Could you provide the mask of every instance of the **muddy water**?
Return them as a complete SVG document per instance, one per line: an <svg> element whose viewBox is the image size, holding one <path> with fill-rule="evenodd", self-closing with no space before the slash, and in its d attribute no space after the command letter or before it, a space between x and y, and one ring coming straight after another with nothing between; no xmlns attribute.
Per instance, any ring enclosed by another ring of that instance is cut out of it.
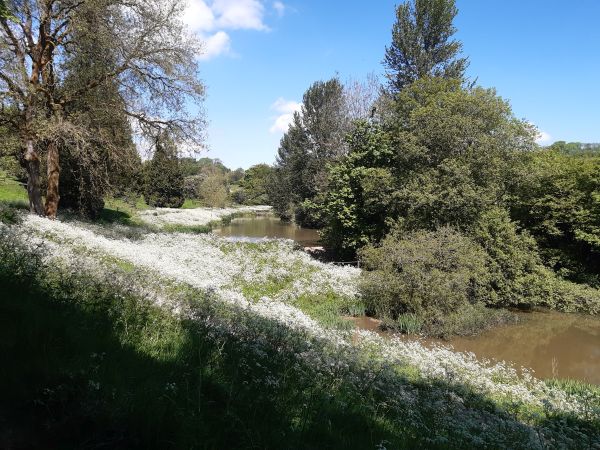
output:
<svg viewBox="0 0 600 450"><path fill-rule="evenodd" d="M280 238L291 239L305 247L319 246L319 236L317 230L300 227L291 223L282 222L281 220L271 215L265 215L254 217L244 217L233 219L229 225L213 230L216 234L226 237L238 238L251 241L263 238Z"/></svg>
<svg viewBox="0 0 600 450"><path fill-rule="evenodd" d="M600 319L587 316L554 312L519 313L521 319L519 324L498 327L474 337L461 337L445 341L427 339L421 341L426 345L439 344L452 345L455 350L473 352L477 357L499 361L503 360L512 363L517 367L526 367L534 370L537 378L569 378L600 385ZM377 331L378 321L370 318L353 318L358 328Z"/></svg>

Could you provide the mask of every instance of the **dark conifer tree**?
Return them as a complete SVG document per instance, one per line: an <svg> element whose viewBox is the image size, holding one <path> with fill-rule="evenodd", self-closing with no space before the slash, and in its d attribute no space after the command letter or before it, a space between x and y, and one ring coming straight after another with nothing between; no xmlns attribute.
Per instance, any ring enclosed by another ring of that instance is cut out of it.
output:
<svg viewBox="0 0 600 450"><path fill-rule="evenodd" d="M395 94L414 81L427 76L437 76L447 78L463 78L468 64L468 58L459 57L462 49L462 43L452 38L457 29L453 25L453 21L458 11L455 5L455 0L409 0L396 7L396 20L392 29L392 44L387 47L383 63L386 69L386 76L388 80L388 88L391 94Z"/></svg>

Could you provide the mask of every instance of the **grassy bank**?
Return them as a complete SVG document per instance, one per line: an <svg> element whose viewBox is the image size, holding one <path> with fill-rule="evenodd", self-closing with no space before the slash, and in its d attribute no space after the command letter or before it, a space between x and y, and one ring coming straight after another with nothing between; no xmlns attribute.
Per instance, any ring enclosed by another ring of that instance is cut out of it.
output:
<svg viewBox="0 0 600 450"><path fill-rule="evenodd" d="M59 250L50 239L44 251L25 249L23 238L4 231L0 253L0 281L2 285L0 344L10 363L2 373L0 418L3 446L45 448L455 448L588 448L600 440L598 393L581 386L553 386L513 379L511 372L500 368L478 372L476 363L445 351L428 351L416 345L391 346L371 335L351 345L352 337L317 327L281 304L251 299L250 303L226 302L228 287L201 289L187 283L169 281L169 261L162 261L164 269L160 274L116 256L110 261L97 252L62 253L66 259L40 259ZM278 261L272 250L256 245L265 265ZM229 247L229 255L238 256L242 247ZM79 248L62 242L61 249ZM273 296L291 292L281 288Z"/></svg>
<svg viewBox="0 0 600 450"><path fill-rule="evenodd" d="M10 364L2 371L0 416L3 447L12 448L349 448L547 448L559 444L566 448L584 448L598 441L599 425L591 411L590 418L483 395L455 380L426 381L411 364L394 364L355 347L332 345L329 340L226 304L211 294L175 286L153 288L144 271L110 269L103 272L82 270L51 269L39 258L39 252L27 250L10 235L3 233L0 273L2 288L0 344ZM157 307L157 300L168 293L171 307Z"/></svg>

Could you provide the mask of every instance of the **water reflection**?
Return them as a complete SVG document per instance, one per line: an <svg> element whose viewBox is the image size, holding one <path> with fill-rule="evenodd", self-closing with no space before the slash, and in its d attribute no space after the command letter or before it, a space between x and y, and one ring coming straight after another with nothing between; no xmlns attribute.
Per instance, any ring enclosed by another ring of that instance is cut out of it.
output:
<svg viewBox="0 0 600 450"><path fill-rule="evenodd" d="M270 215L265 216L249 217L244 217L233 219L229 225L214 230L215 233L221 236L239 238L245 240L253 241L265 238L280 238L291 239L305 247L319 246L319 236L317 230L300 227L294 224L283 222L279 219Z"/></svg>

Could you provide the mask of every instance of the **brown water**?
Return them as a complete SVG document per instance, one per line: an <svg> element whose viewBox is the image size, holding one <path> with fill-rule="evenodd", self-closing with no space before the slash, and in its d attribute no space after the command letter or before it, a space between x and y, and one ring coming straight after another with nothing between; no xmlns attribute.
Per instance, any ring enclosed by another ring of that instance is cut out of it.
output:
<svg viewBox="0 0 600 450"><path fill-rule="evenodd" d="M478 357L492 360L512 362L516 367L526 367L534 370L537 378L569 378L600 385L600 319L582 315L553 312L535 312L531 313L519 313L521 323L494 328L474 337L460 337L445 341L429 339L420 340L426 345L439 344L452 345L455 350L472 352ZM376 319L362 317L353 319L358 328L376 331L379 323ZM405 339L415 339L406 336Z"/></svg>
<svg viewBox="0 0 600 450"><path fill-rule="evenodd" d="M319 246L319 236L317 230L301 227L291 223L283 222L278 218L271 215L265 215L263 216L234 218L229 225L214 230L218 235L226 237L239 238L244 240L255 241L264 238L280 238L291 239L305 247L310 247Z"/></svg>

